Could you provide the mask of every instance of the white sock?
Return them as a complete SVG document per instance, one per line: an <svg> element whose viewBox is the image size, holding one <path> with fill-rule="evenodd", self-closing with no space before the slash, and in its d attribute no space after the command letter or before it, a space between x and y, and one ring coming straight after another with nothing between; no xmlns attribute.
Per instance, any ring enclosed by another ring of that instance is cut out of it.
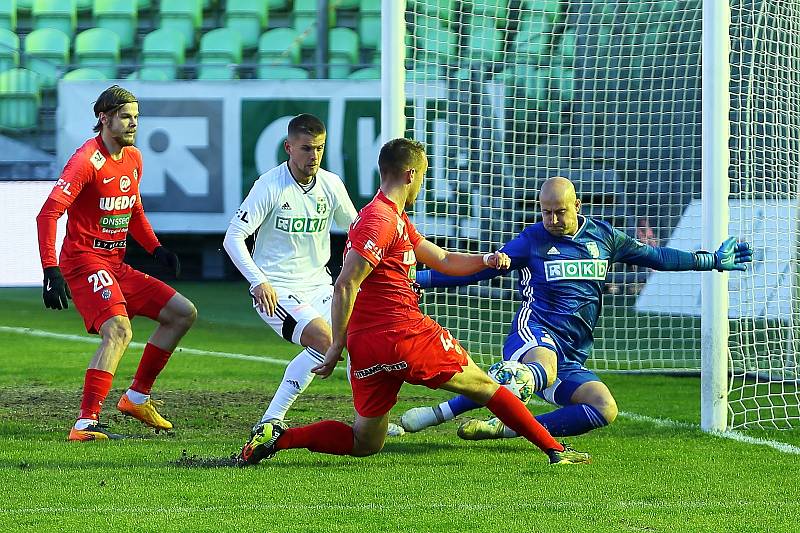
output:
<svg viewBox="0 0 800 533"><path fill-rule="evenodd" d="M96 422L92 419L79 419L74 423L74 428L77 430L83 430L92 425Z"/></svg>
<svg viewBox="0 0 800 533"><path fill-rule="evenodd" d="M312 348L306 348L293 359L286 368L282 381L262 418L262 422L271 419L283 420L287 412L299 395L304 391L314 378L315 374L311 372L311 369L321 363L324 356Z"/></svg>
<svg viewBox="0 0 800 533"><path fill-rule="evenodd" d="M126 392L126 395L131 402L138 405L144 404L150 397L150 395L141 393L129 388Z"/></svg>

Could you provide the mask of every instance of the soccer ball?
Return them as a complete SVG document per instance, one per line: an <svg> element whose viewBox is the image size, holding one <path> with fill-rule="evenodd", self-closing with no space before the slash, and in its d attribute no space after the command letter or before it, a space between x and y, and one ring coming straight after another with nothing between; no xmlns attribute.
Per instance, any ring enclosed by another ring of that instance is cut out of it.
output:
<svg viewBox="0 0 800 533"><path fill-rule="evenodd" d="M523 403L527 404L534 394L534 380L533 375L529 367L522 363L515 361L501 361L492 365L488 371L488 375L497 382L505 387L518 397Z"/></svg>

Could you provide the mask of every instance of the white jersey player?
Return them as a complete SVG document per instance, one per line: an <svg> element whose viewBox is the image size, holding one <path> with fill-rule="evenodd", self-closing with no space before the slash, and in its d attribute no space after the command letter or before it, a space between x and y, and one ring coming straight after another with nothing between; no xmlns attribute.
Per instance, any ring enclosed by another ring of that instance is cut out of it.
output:
<svg viewBox="0 0 800 533"><path fill-rule="evenodd" d="M333 290L331 277L326 267L330 254L330 230L334 222L340 228L346 230L357 215L356 211L339 176L320 168L326 140L325 126L318 118L308 114L301 114L290 121L284 147L289 157L287 161L260 176L230 222L224 241L224 247L235 265L249 282L254 307L263 320L285 340L305 347L288 365L282 381L261 420L282 421L291 405L313 379L312 368L321 363L332 340L330 325L330 308ZM245 239L256 232L252 257L245 244Z"/></svg>

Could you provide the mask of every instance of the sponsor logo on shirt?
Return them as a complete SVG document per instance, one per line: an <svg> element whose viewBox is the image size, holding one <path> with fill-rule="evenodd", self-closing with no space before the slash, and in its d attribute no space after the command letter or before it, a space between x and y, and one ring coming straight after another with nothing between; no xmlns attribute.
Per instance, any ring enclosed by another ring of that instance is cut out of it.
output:
<svg viewBox="0 0 800 533"><path fill-rule="evenodd" d="M327 226L327 218L295 217L277 217L275 228L288 233L313 233L325 231Z"/></svg>
<svg viewBox="0 0 800 533"><path fill-rule="evenodd" d="M544 262L546 281L573 280L594 280L601 281L605 280L608 268L608 261L599 259L583 259L579 260L559 260Z"/></svg>
<svg viewBox="0 0 800 533"><path fill-rule="evenodd" d="M358 379L363 379L382 371L385 372L399 371L408 368L408 363L404 361L400 361L392 364L377 364L365 369L353 371L353 375Z"/></svg>
<svg viewBox="0 0 800 533"><path fill-rule="evenodd" d="M364 245L364 251L372 255L375 260L379 262L382 258L383 250L377 247L376 243L371 240L367 240Z"/></svg>
<svg viewBox="0 0 800 533"><path fill-rule="evenodd" d="M106 159L99 150L96 150L90 158L91 163L92 163L96 170L100 170L103 166L106 160Z"/></svg>
<svg viewBox="0 0 800 533"><path fill-rule="evenodd" d="M99 198L99 205L100 209L105 211L124 210L133 207L136 201L136 195L129 196L103 197Z"/></svg>
<svg viewBox="0 0 800 533"><path fill-rule="evenodd" d="M114 241L106 241L98 239L94 239L93 247L106 250L111 250L119 248L126 248L126 240Z"/></svg>
<svg viewBox="0 0 800 533"><path fill-rule="evenodd" d="M130 190L131 182L131 181L130 177L123 175L120 179L119 185L120 187L121 192L126 193Z"/></svg>
<svg viewBox="0 0 800 533"><path fill-rule="evenodd" d="M103 215L100 220L100 226L104 228L112 229L116 229L127 228L130 220L131 216L130 214L120 214L118 215Z"/></svg>
<svg viewBox="0 0 800 533"><path fill-rule="evenodd" d="M60 187L65 195L71 196L71 191L69 190L71 185L71 183L67 181L62 178L59 178L56 183L55 187Z"/></svg>

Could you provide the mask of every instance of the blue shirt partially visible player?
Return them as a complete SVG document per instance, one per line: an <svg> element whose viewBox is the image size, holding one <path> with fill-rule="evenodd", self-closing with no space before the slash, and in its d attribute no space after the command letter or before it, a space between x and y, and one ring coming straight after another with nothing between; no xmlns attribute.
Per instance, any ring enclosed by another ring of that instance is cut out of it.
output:
<svg viewBox="0 0 800 533"><path fill-rule="evenodd" d="M565 177L547 179L540 192L542 221L526 228L500 250L511 258L511 269L519 272L518 285L522 303L514 318L503 348L503 359L522 362L531 369L537 394L560 408L535 418L555 436L572 436L610 424L617 417L617 405L607 386L584 365L592 350L593 332L601 312L603 287L608 269L612 263L618 262L661 270L744 270L753 257L749 245L729 237L716 252L688 252L670 248L646 245L615 229L607 222L580 215L581 202L577 198L573 184ZM402 415L401 423L407 431L414 432L443 422L479 406L460 395L438 406L413 408ZM472 276L451 277L432 270L417 272L417 282L422 288L464 285L503 275L506 271L487 269ZM459 427L460 437L473 440L516 436L495 419L489 421L471 420Z"/></svg>

